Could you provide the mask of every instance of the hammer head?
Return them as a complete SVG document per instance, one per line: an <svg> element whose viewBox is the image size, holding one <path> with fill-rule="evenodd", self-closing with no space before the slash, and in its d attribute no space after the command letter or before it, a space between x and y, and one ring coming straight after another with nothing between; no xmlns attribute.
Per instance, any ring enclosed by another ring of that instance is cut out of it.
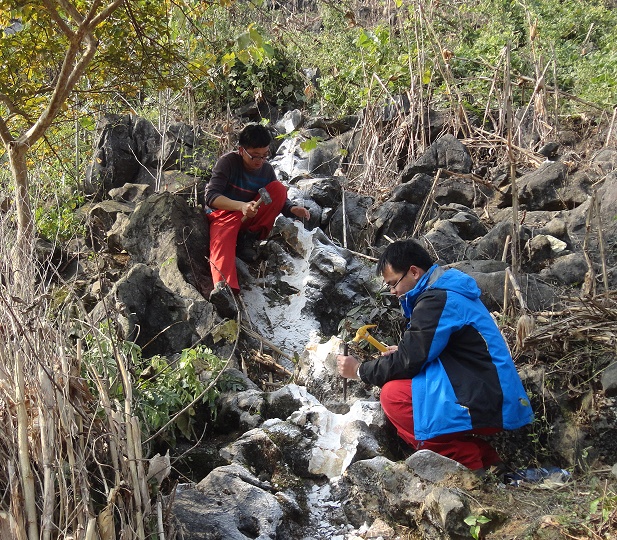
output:
<svg viewBox="0 0 617 540"><path fill-rule="evenodd" d="M261 187L258 191L262 203L267 205L271 203L273 201L272 200L268 192L265 187Z"/></svg>
<svg viewBox="0 0 617 540"><path fill-rule="evenodd" d="M377 326L378 325L364 325L358 329L355 336L352 341L354 342L358 342L365 338L368 334L368 330Z"/></svg>

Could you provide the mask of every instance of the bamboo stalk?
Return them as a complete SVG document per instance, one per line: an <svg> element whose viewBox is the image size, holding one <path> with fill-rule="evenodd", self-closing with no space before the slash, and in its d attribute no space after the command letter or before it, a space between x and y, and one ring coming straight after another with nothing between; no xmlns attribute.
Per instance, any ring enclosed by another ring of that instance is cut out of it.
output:
<svg viewBox="0 0 617 540"><path fill-rule="evenodd" d="M137 529L137 538L140 540L145 540L144 515L143 510L139 476L137 468L136 455L136 445L141 443L141 439L140 434L133 433L132 412L132 383L125 365L124 360L116 350L116 362L121 375L125 395L124 402L124 421L126 429L126 451L128 458L128 463L129 471L132 482L132 493L135 504L133 510L135 517L135 522Z"/></svg>
<svg viewBox="0 0 617 540"><path fill-rule="evenodd" d="M512 252L512 265L515 276L520 273L520 235L518 219L518 189L516 179L516 161L512 144L513 115L512 106L512 94L510 82L510 75L511 61L510 56L511 44L508 42L506 53L506 63L505 86L504 91L506 103L507 139L507 145L508 157L510 164L510 177L512 197L512 240L511 244Z"/></svg>
<svg viewBox="0 0 617 540"><path fill-rule="evenodd" d="M53 412L56 410L54 396L54 391L46 372L39 366L38 370L41 393L41 398L38 409L38 416L40 428L41 450L43 466L43 489L41 511L41 521L42 525L41 536L41 540L50 540L51 534L54 529L53 519L54 515L54 495L55 495L54 484L53 455L51 450L55 448L55 432L51 424L53 416Z"/></svg>
<svg viewBox="0 0 617 540"><path fill-rule="evenodd" d="M585 226L585 235L583 243L583 252L588 269L585 275L584 282L582 286L582 293L585 295L595 296L596 284L596 274L593 265L593 261L589 251L589 246L593 213L595 209L595 200L597 193L594 189L589 201L589 206L587 212Z"/></svg>
<svg viewBox="0 0 617 540"><path fill-rule="evenodd" d="M12 531L16 540L28 540L26 534L26 530L23 513L22 496L19 487L19 482L13 462L10 459L7 463L7 469L9 480L11 495L11 514L12 518L11 523Z"/></svg>
<svg viewBox="0 0 617 540"><path fill-rule="evenodd" d="M39 532L37 520L36 499L36 492L33 473L30 462L28 438L28 415L26 406L25 385L25 380L23 366L23 358L19 355L15 355L15 375L16 393L15 397L17 417L17 437L18 443L19 465L24 501L24 507L26 524L29 540L39 540Z"/></svg>

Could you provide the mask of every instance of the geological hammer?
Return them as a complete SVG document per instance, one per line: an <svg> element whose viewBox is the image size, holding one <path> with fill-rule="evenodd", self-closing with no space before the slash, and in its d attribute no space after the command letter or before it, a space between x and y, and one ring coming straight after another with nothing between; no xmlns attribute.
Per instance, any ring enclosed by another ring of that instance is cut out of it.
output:
<svg viewBox="0 0 617 540"><path fill-rule="evenodd" d="M267 205L271 203L273 201L272 200L269 193L268 192L265 187L258 189L259 197L256 202L255 209L257 209L262 203ZM241 220L242 222L246 221L247 217L248 216L244 215Z"/></svg>
<svg viewBox="0 0 617 540"><path fill-rule="evenodd" d="M388 350L388 347L375 339L368 333L368 329L376 327L378 325L364 325L358 329L355 336L352 341L357 343L363 339L367 341L376 347L380 352L384 352Z"/></svg>

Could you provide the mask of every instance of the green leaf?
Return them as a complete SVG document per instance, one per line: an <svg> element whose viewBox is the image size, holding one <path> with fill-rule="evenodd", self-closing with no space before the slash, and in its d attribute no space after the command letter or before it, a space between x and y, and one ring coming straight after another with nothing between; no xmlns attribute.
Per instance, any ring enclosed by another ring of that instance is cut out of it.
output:
<svg viewBox="0 0 617 540"><path fill-rule="evenodd" d="M322 140L322 138L320 137L315 136L303 142L299 145L301 149L305 152L310 152L310 151L315 149Z"/></svg>

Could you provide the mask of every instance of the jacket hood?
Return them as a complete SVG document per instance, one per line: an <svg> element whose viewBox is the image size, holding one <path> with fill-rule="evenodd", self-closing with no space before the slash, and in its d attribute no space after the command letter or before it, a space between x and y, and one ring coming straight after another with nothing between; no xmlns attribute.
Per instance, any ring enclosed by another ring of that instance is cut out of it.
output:
<svg viewBox="0 0 617 540"><path fill-rule="evenodd" d="M434 263L420 279L414 288L399 298L403 312L406 318L410 318L417 298L424 292L431 289L438 289L451 291L462 295L471 300L479 299L481 292L475 280L470 276L456 269L451 269L445 270Z"/></svg>

